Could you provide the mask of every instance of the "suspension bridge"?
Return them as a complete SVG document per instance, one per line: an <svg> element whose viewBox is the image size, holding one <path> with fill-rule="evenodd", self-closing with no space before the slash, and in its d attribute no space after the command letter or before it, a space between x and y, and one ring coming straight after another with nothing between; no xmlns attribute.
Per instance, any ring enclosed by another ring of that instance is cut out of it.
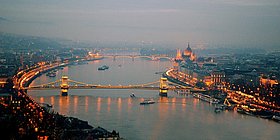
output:
<svg viewBox="0 0 280 140"><path fill-rule="evenodd" d="M67 96L68 94L68 89L134 89L153 90L159 90L159 95L163 96L167 96L167 91L170 90L183 90L186 92L190 92L196 90L198 90L191 87L188 87L180 85L170 82L165 78L161 78L159 79L161 80L152 82L134 85L106 85L94 84L90 84L73 80L69 79L68 76L62 76L62 78L55 81L39 85L25 87L22 89L30 90L34 90L34 89L38 90L55 89L61 89L61 95L63 96Z"/></svg>

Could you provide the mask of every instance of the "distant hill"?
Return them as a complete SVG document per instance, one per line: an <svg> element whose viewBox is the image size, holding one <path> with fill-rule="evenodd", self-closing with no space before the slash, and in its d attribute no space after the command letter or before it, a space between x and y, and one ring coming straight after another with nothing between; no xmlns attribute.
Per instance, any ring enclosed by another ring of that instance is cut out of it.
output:
<svg viewBox="0 0 280 140"><path fill-rule="evenodd" d="M226 47L228 48L224 47L220 47L222 48L214 48L200 49L196 49L195 52L197 55L202 56L216 56L230 54L230 55L239 54L262 54L267 52L267 51L261 48L236 48Z"/></svg>
<svg viewBox="0 0 280 140"><path fill-rule="evenodd" d="M63 46L59 41L52 39L41 37L29 36L12 34L2 33L0 33L0 48L5 49L43 49L41 50L48 49L54 49L63 47Z"/></svg>

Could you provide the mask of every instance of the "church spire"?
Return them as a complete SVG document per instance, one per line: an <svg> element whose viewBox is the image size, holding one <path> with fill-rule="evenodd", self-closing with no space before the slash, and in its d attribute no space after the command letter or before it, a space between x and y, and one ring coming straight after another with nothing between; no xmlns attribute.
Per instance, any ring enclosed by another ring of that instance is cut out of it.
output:
<svg viewBox="0 0 280 140"><path fill-rule="evenodd" d="M180 49L177 49L177 52L175 60L180 61L178 60L182 60L182 54Z"/></svg>
<svg viewBox="0 0 280 140"><path fill-rule="evenodd" d="M189 41L188 44L187 50L191 53L192 51L190 47Z"/></svg>

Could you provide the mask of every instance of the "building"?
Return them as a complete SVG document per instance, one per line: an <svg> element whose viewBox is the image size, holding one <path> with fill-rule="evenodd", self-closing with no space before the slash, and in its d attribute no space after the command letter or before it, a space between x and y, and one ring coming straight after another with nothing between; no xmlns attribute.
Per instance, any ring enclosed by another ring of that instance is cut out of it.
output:
<svg viewBox="0 0 280 140"><path fill-rule="evenodd" d="M175 59L176 62L181 62L183 60L181 50L179 49L177 49L177 51Z"/></svg>
<svg viewBox="0 0 280 140"><path fill-rule="evenodd" d="M211 74L211 81L212 85L219 86L219 85L223 85L225 81L225 72L221 71L213 71Z"/></svg>
<svg viewBox="0 0 280 140"><path fill-rule="evenodd" d="M7 82L6 82L8 78L0 78L0 89L3 88L4 88L4 87Z"/></svg>
<svg viewBox="0 0 280 140"><path fill-rule="evenodd" d="M265 86L269 86L272 87L273 85L277 85L278 83L278 81L273 77L261 76L260 81L261 85Z"/></svg>
<svg viewBox="0 0 280 140"><path fill-rule="evenodd" d="M184 60L189 61L187 60L194 61L196 60L196 55L193 53L191 48L190 47L189 43L188 42L188 47L184 50L182 56Z"/></svg>

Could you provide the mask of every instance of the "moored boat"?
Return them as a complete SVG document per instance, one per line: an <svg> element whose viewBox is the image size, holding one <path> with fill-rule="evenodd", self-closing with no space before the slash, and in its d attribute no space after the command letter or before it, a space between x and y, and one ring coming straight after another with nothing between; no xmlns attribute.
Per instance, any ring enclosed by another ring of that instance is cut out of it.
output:
<svg viewBox="0 0 280 140"><path fill-rule="evenodd" d="M223 109L222 107L221 107L216 107L214 111L216 112L214 113L219 113L224 110Z"/></svg>
<svg viewBox="0 0 280 140"><path fill-rule="evenodd" d="M255 114L256 114L256 116L266 119L272 119L273 115L274 116L273 112L266 110L257 110Z"/></svg>
<svg viewBox="0 0 280 140"><path fill-rule="evenodd" d="M249 115L253 116L254 114L248 109L244 107L238 107L237 110L238 113L242 114Z"/></svg>
<svg viewBox="0 0 280 140"><path fill-rule="evenodd" d="M200 93L193 93L193 97L197 98L210 103L212 104L216 104L219 103L219 100L208 95L207 95Z"/></svg>
<svg viewBox="0 0 280 140"><path fill-rule="evenodd" d="M272 117L272 121L273 120L277 122L280 122L280 116L278 115L273 115Z"/></svg>

